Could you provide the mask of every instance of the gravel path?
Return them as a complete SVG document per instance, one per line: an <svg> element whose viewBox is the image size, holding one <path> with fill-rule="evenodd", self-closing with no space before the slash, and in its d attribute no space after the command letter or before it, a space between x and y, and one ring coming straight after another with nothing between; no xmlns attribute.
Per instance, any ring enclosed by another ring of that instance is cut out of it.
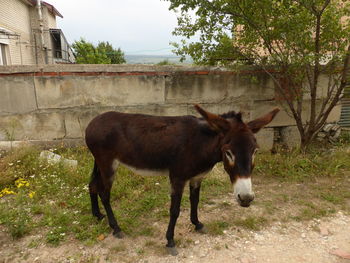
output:
<svg viewBox="0 0 350 263"><path fill-rule="evenodd" d="M179 250L180 254L177 258L167 257L151 257L138 261L151 263L158 262L199 262L203 263L207 262L216 263L234 262L249 263L264 263L268 262L275 263L309 262L315 263L350 262L350 216L339 212L334 217L328 218L318 219L305 223L292 222L287 225L276 224L262 231L257 232L245 231L246 237L237 239L236 234L232 231L225 231L225 236L211 237L198 236L194 246L187 249Z"/></svg>

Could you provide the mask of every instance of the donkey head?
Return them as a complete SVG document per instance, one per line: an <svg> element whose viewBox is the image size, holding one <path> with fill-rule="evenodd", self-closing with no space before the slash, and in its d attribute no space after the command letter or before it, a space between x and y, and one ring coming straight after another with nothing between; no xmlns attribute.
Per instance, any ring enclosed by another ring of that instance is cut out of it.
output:
<svg viewBox="0 0 350 263"><path fill-rule="evenodd" d="M254 134L258 132L263 127L270 123L279 111L278 107L275 109L263 116L247 123L243 123L241 113L230 112L222 115L217 115L206 111L199 106L195 105L196 109L208 123L209 127L221 136L221 150L224 167L229 176L234 189L234 195L240 206L248 207L254 198L254 194L252 190L251 176L254 165L254 159L258 146Z"/></svg>

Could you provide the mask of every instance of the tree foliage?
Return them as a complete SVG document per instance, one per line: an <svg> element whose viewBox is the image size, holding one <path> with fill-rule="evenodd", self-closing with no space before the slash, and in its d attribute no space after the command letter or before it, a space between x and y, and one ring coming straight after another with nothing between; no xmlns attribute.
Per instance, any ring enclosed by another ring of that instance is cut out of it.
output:
<svg viewBox="0 0 350 263"><path fill-rule="evenodd" d="M77 64L121 64L126 62L124 57L124 53L122 52L120 48L114 49L112 45L108 42L101 42L96 46L89 42L88 42L82 38L78 41L75 41L72 45L76 59Z"/></svg>
<svg viewBox="0 0 350 263"><path fill-rule="evenodd" d="M105 52L105 53L110 60L111 61L110 64L121 64L126 62L124 58L124 54L121 50L120 48L116 49L114 49L112 45L108 42L100 42L97 47L97 49L102 51Z"/></svg>
<svg viewBox="0 0 350 263"><path fill-rule="evenodd" d="M271 76L289 112L294 118L301 136L301 144L305 149L324 124L331 111L338 102L346 83L346 73L349 67L350 47L350 24L349 20L350 12L350 2L341 0L261 0L257 1L245 0L165 0L171 2L170 9L178 12L178 25L173 34L186 37L181 43L174 43L176 54L181 56L190 55L197 64L216 65L234 65L251 64L259 66ZM320 76L328 76L328 87L324 90L320 91ZM188 42L192 36L199 36L199 42ZM308 104L308 113L305 117L305 104Z"/></svg>

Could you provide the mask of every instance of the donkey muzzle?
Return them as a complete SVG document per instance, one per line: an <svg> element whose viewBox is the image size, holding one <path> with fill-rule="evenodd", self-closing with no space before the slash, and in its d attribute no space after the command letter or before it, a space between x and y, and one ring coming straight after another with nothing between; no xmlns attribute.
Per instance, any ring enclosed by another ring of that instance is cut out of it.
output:
<svg viewBox="0 0 350 263"><path fill-rule="evenodd" d="M249 207L251 202L253 201L255 196L253 195L255 194L238 194L237 196L237 200L240 206L245 207Z"/></svg>
<svg viewBox="0 0 350 263"><path fill-rule="evenodd" d="M243 207L249 207L255 196L252 190L251 178L249 177L247 178L239 178L236 182L234 186L234 194L239 205Z"/></svg>

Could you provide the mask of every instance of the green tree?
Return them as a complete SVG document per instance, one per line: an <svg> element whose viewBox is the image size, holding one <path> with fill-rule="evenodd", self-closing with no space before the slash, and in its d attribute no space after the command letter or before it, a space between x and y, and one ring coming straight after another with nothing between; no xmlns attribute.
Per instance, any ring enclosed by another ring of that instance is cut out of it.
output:
<svg viewBox="0 0 350 263"><path fill-rule="evenodd" d="M350 46L350 21L343 18L350 15L350 5L348 1L336 0L234 0L164 0L171 2L170 9L178 12L178 27L174 30L174 34L186 38L179 43L174 43L176 54L181 56L190 55L196 64L218 65L235 65L252 64L260 67L271 76L280 95L284 101L283 105L294 118L301 137L301 148L306 149L326 122L330 112L339 101L343 90L346 85L346 73L349 68ZM328 87L320 98L321 91L319 85L321 76L328 76ZM189 38L199 34L199 42L189 42ZM307 106L309 114L305 114Z"/></svg>
<svg viewBox="0 0 350 263"><path fill-rule="evenodd" d="M75 41L72 45L76 59L76 63L81 64L118 64L125 63L124 54L119 48L115 49L107 42L101 42L96 46L82 38L78 41Z"/></svg>
<svg viewBox="0 0 350 263"><path fill-rule="evenodd" d="M116 49L114 49L112 45L107 41L108 42L100 42L97 47L98 50L105 53L110 60L110 63L113 64L121 64L126 62L124 57L124 53L122 52L120 48Z"/></svg>

